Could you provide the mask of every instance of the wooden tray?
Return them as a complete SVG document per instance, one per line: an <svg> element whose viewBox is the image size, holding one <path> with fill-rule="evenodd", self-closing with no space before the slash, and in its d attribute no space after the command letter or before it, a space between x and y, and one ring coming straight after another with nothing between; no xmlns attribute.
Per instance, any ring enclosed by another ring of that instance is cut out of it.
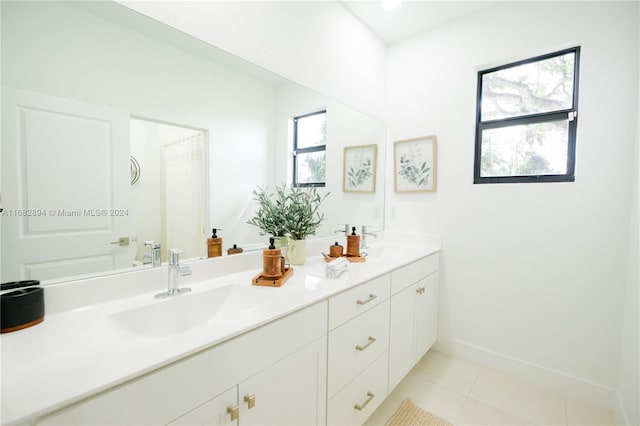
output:
<svg viewBox="0 0 640 426"><path fill-rule="evenodd" d="M262 277L262 272L254 277L251 282L254 285L276 287L281 287L285 282L293 273L293 267L288 267L290 268L286 268L284 274L280 278L276 279L266 279Z"/></svg>
<svg viewBox="0 0 640 426"><path fill-rule="evenodd" d="M349 256L343 255L341 257L346 259L350 262L365 262L366 258L366 256ZM339 257L332 257L324 254L324 258L327 263L339 258L341 258Z"/></svg>

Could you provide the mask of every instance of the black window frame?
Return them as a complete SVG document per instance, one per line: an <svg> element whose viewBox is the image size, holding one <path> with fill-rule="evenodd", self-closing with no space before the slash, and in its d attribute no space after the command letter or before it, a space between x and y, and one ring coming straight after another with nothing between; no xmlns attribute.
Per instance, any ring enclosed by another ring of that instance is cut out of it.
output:
<svg viewBox="0 0 640 426"><path fill-rule="evenodd" d="M474 184L499 183L561 182L575 182L575 158L578 117L580 46L573 47L479 71L477 83L476 129L474 165ZM490 73L567 54L574 52L573 89L572 107L549 112L524 114L507 118L482 121L482 89L483 76ZM527 124L534 124L562 120L568 120L567 170L565 174L529 175L505 176L481 176L482 142L482 134L483 130Z"/></svg>
<svg viewBox="0 0 640 426"><path fill-rule="evenodd" d="M298 182L298 154L310 153L324 151L325 153L325 162L326 160L326 139L325 144L302 148L298 148L298 121L305 118L316 115L323 114L325 115L325 122L327 115L327 108L293 117L293 176L292 181L294 187L326 187L326 172L325 175L325 180L321 182L302 183Z"/></svg>

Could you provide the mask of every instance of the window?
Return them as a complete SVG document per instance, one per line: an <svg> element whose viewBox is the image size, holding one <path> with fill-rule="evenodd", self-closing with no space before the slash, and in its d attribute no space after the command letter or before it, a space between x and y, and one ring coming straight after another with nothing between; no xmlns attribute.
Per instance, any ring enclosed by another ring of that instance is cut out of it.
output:
<svg viewBox="0 0 640 426"><path fill-rule="evenodd" d="M293 118L293 185L299 187L310 186L325 187L326 155L326 110L323 110L299 116Z"/></svg>
<svg viewBox="0 0 640 426"><path fill-rule="evenodd" d="M541 182L574 182L577 115L579 46L561 51L478 72L478 81L474 183Z"/></svg>

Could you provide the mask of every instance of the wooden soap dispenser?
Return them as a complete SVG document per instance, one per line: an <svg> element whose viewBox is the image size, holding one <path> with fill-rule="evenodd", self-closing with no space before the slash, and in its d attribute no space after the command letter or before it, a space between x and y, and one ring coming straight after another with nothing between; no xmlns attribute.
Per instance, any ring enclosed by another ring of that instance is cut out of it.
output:
<svg viewBox="0 0 640 426"><path fill-rule="evenodd" d="M359 247L360 249L360 236L356 234L356 227L354 226L350 235L347 235L347 241L346 256L351 257L360 257Z"/></svg>
<svg viewBox="0 0 640 426"><path fill-rule="evenodd" d="M340 246L338 242L335 242L335 244L329 247L329 256L332 258L338 258L343 256L343 247L341 244Z"/></svg>
<svg viewBox="0 0 640 426"><path fill-rule="evenodd" d="M262 279L271 279L276 280L282 277L283 273L282 266L282 258L281 249L275 247L274 242L274 238L269 238L270 244L267 248L263 249L263 268Z"/></svg>
<svg viewBox="0 0 640 426"><path fill-rule="evenodd" d="M209 258L222 256L222 238L217 237L217 231L222 229L212 228L212 237L207 239L207 243L208 255Z"/></svg>

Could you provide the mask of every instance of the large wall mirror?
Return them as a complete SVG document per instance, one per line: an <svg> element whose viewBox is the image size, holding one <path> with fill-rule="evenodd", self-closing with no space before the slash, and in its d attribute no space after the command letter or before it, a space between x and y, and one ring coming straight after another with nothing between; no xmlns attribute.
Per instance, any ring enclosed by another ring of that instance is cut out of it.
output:
<svg viewBox="0 0 640 426"><path fill-rule="evenodd" d="M206 256L206 241L212 228L220 228L224 252L234 244L250 249L262 247L267 239L248 223L255 209L251 192L258 187L271 187L291 181L291 118L326 108L327 184L319 192L332 192L323 205L326 220L315 236L330 237L344 223L383 229L386 124L231 55L114 2L2 2L2 208L2 282L25 279L38 279L53 282L88 274L100 274L146 266L147 241L161 242L163 255L169 247L183 248L186 259ZM344 147L377 145L377 165L375 191L343 191Z"/></svg>

